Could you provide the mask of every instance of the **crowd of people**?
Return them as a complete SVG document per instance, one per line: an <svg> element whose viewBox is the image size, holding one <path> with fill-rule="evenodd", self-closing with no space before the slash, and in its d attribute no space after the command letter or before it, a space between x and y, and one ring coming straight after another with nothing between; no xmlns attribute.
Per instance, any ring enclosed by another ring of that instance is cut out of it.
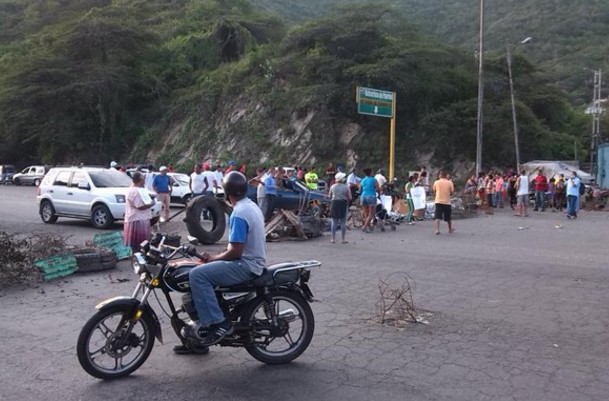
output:
<svg viewBox="0 0 609 401"><path fill-rule="evenodd" d="M508 204L518 217L529 217L528 211L531 200L531 193L534 197L534 212L544 212L549 209L560 213L566 208L566 215L568 219L576 218L580 203L580 199L586 188L574 170L568 178L562 173L549 179L540 168L533 179L529 178L526 171L502 173L494 171L487 173L480 173L477 178L473 175L465 185L464 194L475 195L479 201L482 210L488 214L493 214L493 208L504 208L504 204Z"/></svg>
<svg viewBox="0 0 609 401"><path fill-rule="evenodd" d="M340 228L341 243L346 243L346 230L349 208L355 204L361 207L362 232L373 233L381 202L381 195L391 196L393 206L402 205L403 219L408 225L425 218L427 196L433 195L435 204L435 233L439 234L439 221L447 221L449 234L453 232L450 201L456 190L449 173L441 171L431 186L428 172L424 166L409 175L402 185L396 180L388 181L383 169L378 169L374 175L372 168L364 168L361 177L357 168L352 168L347 171L344 165L329 163L322 175L313 167L296 166L288 168L274 167L258 168L247 182L256 188L256 201L266 223L272 218L276 205L278 188L292 189L293 181L301 181L308 189L327 193L331 200L330 210L331 222L331 242L335 244L337 232ZM531 180L524 170L518 173L514 171L501 172L491 171L470 177L465 184L463 195L468 203L477 203L484 213L493 214L495 208L504 208L509 205L515 216L528 217L531 193L535 202L532 211L539 212L550 210L560 212L566 211L566 217L573 220L577 217L583 185L575 171L568 178L561 174L548 179L541 168ZM223 177L232 171L239 171L246 176L247 166L243 163L239 168L236 162L231 160L224 166L207 162L194 165L189 185L192 196L213 195L221 192ZM174 171L172 165L168 164L155 171L154 166L145 166L146 174L140 166L129 174L134 178L134 186L141 186L155 192L163 205L161 222L169 220L169 204L173 181L167 174ZM147 208L134 192L127 202L128 214L125 220L131 231L125 235L142 230L133 231L129 224L131 220L143 219ZM110 168L130 172L112 161ZM130 243L137 244L137 239L132 239ZM144 183L135 182L136 177Z"/></svg>

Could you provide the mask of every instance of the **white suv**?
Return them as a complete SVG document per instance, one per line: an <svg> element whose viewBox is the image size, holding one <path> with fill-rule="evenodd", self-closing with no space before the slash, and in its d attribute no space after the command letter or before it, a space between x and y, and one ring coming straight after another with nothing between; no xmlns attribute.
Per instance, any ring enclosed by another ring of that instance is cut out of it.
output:
<svg viewBox="0 0 609 401"><path fill-rule="evenodd" d="M82 167L57 167L51 169L44 177L38 189L37 199L39 206L39 212L43 222L49 224L55 223L59 217L81 218L90 220L93 226L97 228L111 228L116 220L123 220L125 213L125 202L132 180L125 174L113 169ZM158 219L162 206L160 202L155 201L155 205L151 208L153 221Z"/></svg>

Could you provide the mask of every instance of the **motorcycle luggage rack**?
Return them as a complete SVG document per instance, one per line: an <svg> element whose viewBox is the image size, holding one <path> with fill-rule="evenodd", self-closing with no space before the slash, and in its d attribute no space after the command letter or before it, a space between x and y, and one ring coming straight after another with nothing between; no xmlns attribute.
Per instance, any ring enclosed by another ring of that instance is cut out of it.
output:
<svg viewBox="0 0 609 401"><path fill-rule="evenodd" d="M273 270L273 277L279 273L294 270L298 270L303 269L308 270L312 268L319 267L321 266L321 262L314 260L308 260L310 261L292 262L287 262L269 266L267 268L275 267ZM284 267L278 267L283 264L287 265Z"/></svg>

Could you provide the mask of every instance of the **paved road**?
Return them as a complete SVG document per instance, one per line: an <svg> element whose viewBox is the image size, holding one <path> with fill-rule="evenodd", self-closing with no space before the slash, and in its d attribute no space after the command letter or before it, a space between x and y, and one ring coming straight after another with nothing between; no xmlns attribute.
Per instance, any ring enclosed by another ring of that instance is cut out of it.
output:
<svg viewBox="0 0 609 401"><path fill-rule="evenodd" d="M31 186L0 186L0 230L12 232L58 233L66 236L69 242L77 244L84 242L84 239L92 239L96 233L108 232L108 230L100 230L93 228L88 220L84 220L60 217L56 224L44 224L40 218L36 201L36 188ZM177 230L183 229L184 224L182 224L180 215L175 222L170 223L171 228ZM114 230L122 230L122 223L115 223ZM172 207L172 214L178 212L180 207Z"/></svg>
<svg viewBox="0 0 609 401"><path fill-rule="evenodd" d="M0 230L13 232L61 233L73 237L73 241L78 242L81 235L92 235L98 231L93 229L88 221L75 219L60 218L56 224L48 225L43 223L38 213L38 206L36 202L37 188L30 186L0 186ZM120 228L119 224L116 228Z"/></svg>
<svg viewBox="0 0 609 401"><path fill-rule="evenodd" d="M314 273L310 284L319 301L312 306L318 323L312 346L295 362L286 366L265 366L252 359L244 350L216 348L207 356L175 356L170 349L175 343L164 318L164 334L170 343L156 346L149 360L129 379L106 383L89 377L77 364L74 348L78 332L98 301L113 295L130 294L135 279L125 265L110 274L77 275L58 282L0 290L0 352L4 363L0 364L0 392L2 400L167 400L266 400L270 399L317 400L529 400L542 401L607 400L609 392L609 254L606 249L609 232L609 213L583 213L578 221L567 221L555 213L539 213L527 219L516 218L507 212L456 222L457 234L434 236L429 223L398 227L398 231L372 234L349 233L350 244L330 244L326 237L304 243L288 242L267 244L273 261L317 258L323 262L322 268ZM400 330L375 323L378 278L397 271L409 273L416 281L416 299L419 307L432 312L428 325L414 324ZM118 277L133 278L130 282L116 283ZM5 222L7 211L2 206L0 221Z"/></svg>

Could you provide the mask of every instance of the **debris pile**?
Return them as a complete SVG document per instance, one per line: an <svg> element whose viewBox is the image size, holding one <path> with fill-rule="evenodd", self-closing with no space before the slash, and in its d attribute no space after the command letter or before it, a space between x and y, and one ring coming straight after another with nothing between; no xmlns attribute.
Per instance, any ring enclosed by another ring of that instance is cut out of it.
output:
<svg viewBox="0 0 609 401"><path fill-rule="evenodd" d="M295 214L287 210L280 209L270 221L266 224L265 231L266 237L272 240L277 240L280 238L294 238L302 240L306 240L308 238L305 233L303 225Z"/></svg>
<svg viewBox="0 0 609 401"><path fill-rule="evenodd" d="M403 272L395 272L384 278L379 278L378 288L380 297L378 307L380 324L390 324L399 328L403 327L408 323L428 323L415 305L414 298L414 280L407 274Z"/></svg>

